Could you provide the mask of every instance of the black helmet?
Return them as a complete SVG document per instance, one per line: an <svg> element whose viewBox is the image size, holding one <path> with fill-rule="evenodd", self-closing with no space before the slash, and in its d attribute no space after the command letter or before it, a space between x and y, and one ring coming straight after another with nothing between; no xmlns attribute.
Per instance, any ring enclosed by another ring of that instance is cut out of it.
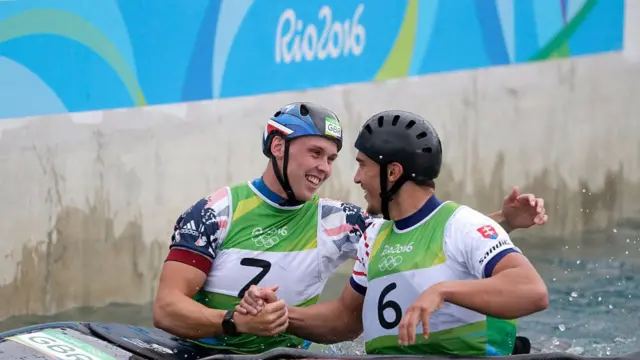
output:
<svg viewBox="0 0 640 360"><path fill-rule="evenodd" d="M433 126L421 116L410 112L398 110L389 110L375 114L365 122L355 142L356 148L381 166L380 173L381 198L382 212L385 219L389 219L388 206L394 195L405 182L410 180L423 182L436 179L440 172L442 160L442 149L439 137ZM401 164L403 168L403 172L398 180L391 188L387 190L387 165L394 162Z"/></svg>
<svg viewBox="0 0 640 360"><path fill-rule="evenodd" d="M287 171L289 156L289 150L290 142L294 139L305 136L317 136L326 138L337 143L338 151L342 149L342 127L336 114L328 109L319 105L308 102L296 102L285 105L272 116L268 122L263 134L262 144L263 154L271 159L274 172L278 181L287 195L287 199L282 205L289 205L300 204L301 202L297 200L288 179ZM270 147L273 140L277 136L282 137L285 141L285 149L283 163L283 171L280 172L275 158L271 152Z"/></svg>

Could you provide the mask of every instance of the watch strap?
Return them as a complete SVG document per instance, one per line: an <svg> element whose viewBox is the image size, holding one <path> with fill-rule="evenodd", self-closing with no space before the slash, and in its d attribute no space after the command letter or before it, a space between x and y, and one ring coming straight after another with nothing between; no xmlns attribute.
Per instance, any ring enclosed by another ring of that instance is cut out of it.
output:
<svg viewBox="0 0 640 360"><path fill-rule="evenodd" d="M222 327L224 334L229 336L233 336L237 334L237 330L236 325L233 319L233 315L235 312L235 310L228 310L225 314L222 323Z"/></svg>

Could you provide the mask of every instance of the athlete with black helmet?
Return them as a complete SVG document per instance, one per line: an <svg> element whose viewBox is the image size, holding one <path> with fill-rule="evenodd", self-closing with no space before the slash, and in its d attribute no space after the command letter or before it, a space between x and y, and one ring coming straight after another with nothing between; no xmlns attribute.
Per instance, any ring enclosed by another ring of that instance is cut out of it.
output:
<svg viewBox="0 0 640 360"><path fill-rule="evenodd" d="M504 355L527 352L528 339L516 337L516 319L545 309L548 305L548 294L544 282L530 263L512 243L507 232L496 221L466 206L450 201L441 202L434 194L435 180L440 172L442 161L442 148L439 136L431 124L417 114L396 110L377 113L365 123L356 141L358 169L354 179L364 189L369 213L382 213L386 221L373 223L366 231L358 252L358 256L350 282L339 299L305 308L289 307L289 332L316 342L333 343L354 339L364 330L366 352L372 354ZM247 303L258 297L272 302L277 296L271 289L252 288L241 305L244 309L252 309ZM534 216L536 223L546 223L546 215L542 212Z"/></svg>
<svg viewBox="0 0 640 360"><path fill-rule="evenodd" d="M201 346L247 353L261 352L277 347L306 347L311 343L284 331L288 325L287 304L303 307L315 304L327 280L341 264L350 258L355 259L359 240L371 219L355 205L318 197L315 193L331 174L332 165L342 146L342 129L337 116L328 109L312 103L300 102L284 106L268 120L263 137L263 153L271 160L261 178L223 188L198 201L177 219L169 253L163 267L154 306L154 325L172 334L195 341ZM280 300L264 305L255 316L233 311L250 286L277 285Z"/></svg>

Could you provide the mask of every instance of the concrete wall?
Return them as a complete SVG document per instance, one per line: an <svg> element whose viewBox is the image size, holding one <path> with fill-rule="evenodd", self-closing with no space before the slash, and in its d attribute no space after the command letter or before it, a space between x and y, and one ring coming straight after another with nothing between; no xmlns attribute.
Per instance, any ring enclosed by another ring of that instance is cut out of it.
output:
<svg viewBox="0 0 640 360"><path fill-rule="evenodd" d="M532 236L564 236L618 226L619 221L640 220L640 100L640 65L621 51L600 55L328 87L300 91L91 112L73 112L0 121L0 209L0 229L4 235L0 247L0 319L11 315L52 313L80 305L102 305L114 301L140 303L151 301L176 217L194 201L221 186L259 176L267 162L260 152L260 136L266 120L280 105L292 101L307 100L321 103L337 112L345 124L345 143L352 144L362 122L372 113L391 107L415 111L432 120L443 139L446 165L437 187L441 198L451 198L486 211L497 209L511 186L517 185L544 197L550 218L548 226L529 231ZM346 146L335 166L333 177L320 193L363 205L360 189L351 182L355 166L353 148Z"/></svg>
<svg viewBox="0 0 640 360"><path fill-rule="evenodd" d="M421 113L433 120L444 141L446 166L438 185L438 194L487 210L498 208L502 197L513 184L545 197L550 223L536 232L559 235L611 226L626 217L640 219L640 122L640 67L615 54L576 60L560 61L335 88L234 99L81 114L69 114L15 121L15 127L3 128L0 140L0 177L3 184L0 225L5 235L1 243L0 315L30 312L51 312L79 304L103 304L110 301L146 302L152 298L161 262L166 252L173 220L192 202L220 186L258 176L267 163L260 153L259 141L265 118L275 105L305 98L331 107L344 118L346 143L352 143L360 125L368 115L388 107L404 108ZM355 166L353 149L346 147L335 167L333 177L323 190L324 194L362 204L360 189L351 183ZM237 121L224 121L232 115Z"/></svg>

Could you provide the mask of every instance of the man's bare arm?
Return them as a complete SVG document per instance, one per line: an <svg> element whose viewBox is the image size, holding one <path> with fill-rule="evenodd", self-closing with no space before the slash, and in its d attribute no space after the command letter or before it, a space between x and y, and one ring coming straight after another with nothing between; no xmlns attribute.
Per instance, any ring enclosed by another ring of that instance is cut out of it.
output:
<svg viewBox="0 0 640 360"><path fill-rule="evenodd" d="M306 307L289 307L289 325L287 332L316 343L329 344L352 340L358 337L362 332L362 316L364 296L355 291L348 282L340 298L336 300L329 301Z"/></svg>
<svg viewBox="0 0 640 360"><path fill-rule="evenodd" d="M509 224L504 215L502 211L501 210L486 215L495 221L508 233L512 232L514 230Z"/></svg>
<svg viewBox="0 0 640 360"><path fill-rule="evenodd" d="M206 277L201 270L179 262L166 261L163 268L153 313L154 326L177 336L190 339L197 339L205 337L215 337L223 334L222 323L226 311L209 308L191 299L204 284ZM266 306L258 316L252 316L234 312L233 319L238 333L244 333L262 336L273 336L286 330L288 324L287 319L287 310L284 301L280 300Z"/></svg>
<svg viewBox="0 0 640 360"><path fill-rule="evenodd" d="M445 301L497 318L513 319L529 315L547 308L549 300L546 285L527 258L518 253L509 253L496 266L491 277L483 279L471 280L448 281L434 285L443 296Z"/></svg>
<svg viewBox="0 0 640 360"><path fill-rule="evenodd" d="M200 290L206 279L206 274L194 267L176 261L166 261L163 265L158 289L154 305L153 318L154 326L177 336L192 339L215 336L222 334L221 325L225 312L221 310L211 309L193 300L193 296Z"/></svg>

